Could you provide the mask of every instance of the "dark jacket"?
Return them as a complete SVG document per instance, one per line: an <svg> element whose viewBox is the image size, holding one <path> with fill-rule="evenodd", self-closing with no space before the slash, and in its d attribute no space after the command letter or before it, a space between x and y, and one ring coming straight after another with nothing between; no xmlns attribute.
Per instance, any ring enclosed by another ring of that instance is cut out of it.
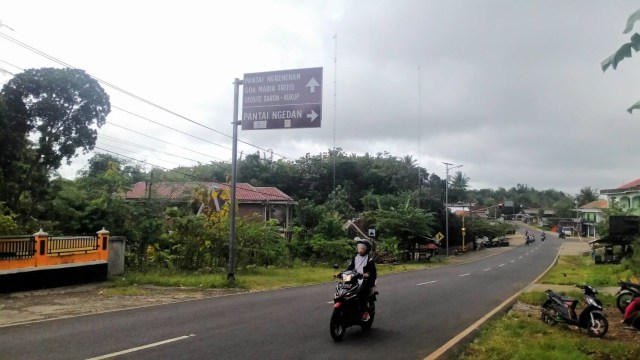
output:
<svg viewBox="0 0 640 360"><path fill-rule="evenodd" d="M367 273L370 275L369 276L366 280L372 283L372 284L376 282L375 281L377 277L377 272L374 260L372 259L371 255L368 255L368 261L363 268L363 273ZM355 262L356 256L354 256L346 270L355 270Z"/></svg>

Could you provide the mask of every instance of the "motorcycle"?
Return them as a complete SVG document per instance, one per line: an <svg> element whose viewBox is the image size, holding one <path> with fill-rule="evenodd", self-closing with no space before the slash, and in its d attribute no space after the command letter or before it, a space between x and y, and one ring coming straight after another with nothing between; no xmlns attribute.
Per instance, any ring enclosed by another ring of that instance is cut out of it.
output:
<svg viewBox="0 0 640 360"><path fill-rule="evenodd" d="M541 241L544 242L546 237L545 233L542 233L541 236Z"/></svg>
<svg viewBox="0 0 640 360"><path fill-rule="evenodd" d="M379 293L374 285L368 295L367 308L369 315L369 320L363 321L359 309L358 291L360 287L363 276L355 271L350 270L339 273L336 277L341 280L336 286L334 298L334 307L330 322L330 329L331 337L336 341L340 341L343 337L347 328L357 325L361 326L362 330L366 331L370 330L374 320L375 314L375 302Z"/></svg>
<svg viewBox="0 0 640 360"><path fill-rule="evenodd" d="M566 234L564 232L560 232L558 236L560 239L564 239L566 238Z"/></svg>
<svg viewBox="0 0 640 360"><path fill-rule="evenodd" d="M586 306L578 316L575 310L579 300L569 297L565 297L555 293L551 290L546 290L547 298L541 308L541 320L548 324L553 325L557 323L564 323L571 326L577 326L580 330L585 329L592 336L601 338L608 332L608 321L605 315L602 302L597 297L597 290L589 285L575 285L583 291Z"/></svg>
<svg viewBox="0 0 640 360"><path fill-rule="evenodd" d="M620 289L616 295L616 304L621 313L624 314L627 306L632 302L635 298L640 297L640 284L631 283L629 282L619 281L618 284L620 287Z"/></svg>
<svg viewBox="0 0 640 360"><path fill-rule="evenodd" d="M528 235L525 241L525 245L527 245L527 246L534 243L535 241L535 237L533 235L529 235L529 237Z"/></svg>

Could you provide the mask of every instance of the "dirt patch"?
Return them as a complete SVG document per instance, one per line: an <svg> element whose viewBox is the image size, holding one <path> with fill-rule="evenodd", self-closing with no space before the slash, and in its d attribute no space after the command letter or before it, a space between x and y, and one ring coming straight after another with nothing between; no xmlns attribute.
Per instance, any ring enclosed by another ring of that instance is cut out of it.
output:
<svg viewBox="0 0 640 360"><path fill-rule="evenodd" d="M622 315L616 308L607 308L605 311L609 325L608 333L602 338L612 341L619 341L628 342L636 344L640 341L640 331L628 329L626 324L621 323ZM534 319L540 319L541 315L540 310L540 306L532 305L520 302L516 302L510 311L522 313L528 317ZM572 331L579 332L578 327L572 326L567 328L567 331Z"/></svg>
<svg viewBox="0 0 640 360"><path fill-rule="evenodd" d="M0 327L35 321L97 313L109 311L172 303L189 300L215 297L246 292L245 290L235 289L215 289L169 288L150 286L139 286L123 289L106 287L100 284L87 285L5 294L0 294Z"/></svg>

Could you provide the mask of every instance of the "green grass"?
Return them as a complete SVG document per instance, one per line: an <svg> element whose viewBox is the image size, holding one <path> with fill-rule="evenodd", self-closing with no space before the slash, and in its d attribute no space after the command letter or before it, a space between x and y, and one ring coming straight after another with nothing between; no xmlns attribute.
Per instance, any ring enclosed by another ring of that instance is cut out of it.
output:
<svg viewBox="0 0 640 360"><path fill-rule="evenodd" d="M326 265L303 265L290 268L271 267L267 268L261 267L249 267L237 270L235 283L229 283L226 279L226 272L221 271L208 274L162 270L152 270L144 272L131 271L122 276L111 279L111 287L116 288L142 284L169 287L183 287L207 289L216 288L227 288L231 287L252 290L266 290L320 283L332 281L333 275L343 269L336 270ZM445 262L438 262L424 263L409 263L397 265L377 265L378 274L382 275L400 272L416 270L438 266Z"/></svg>
<svg viewBox="0 0 640 360"><path fill-rule="evenodd" d="M460 358L465 359L543 359L547 360L598 359L640 359L640 344L608 340L591 338L563 325L549 325L542 322L536 317L520 313L511 312L500 319L489 323L482 329L479 337L466 347Z"/></svg>
<svg viewBox="0 0 640 360"><path fill-rule="evenodd" d="M547 284L569 285L582 284L587 284L595 286L617 286L617 282L622 279L627 280L632 275L627 271L625 271L622 265L602 264L596 265L590 255L576 255L574 256L561 256L558 261L558 264L553 267L540 281L540 283Z"/></svg>

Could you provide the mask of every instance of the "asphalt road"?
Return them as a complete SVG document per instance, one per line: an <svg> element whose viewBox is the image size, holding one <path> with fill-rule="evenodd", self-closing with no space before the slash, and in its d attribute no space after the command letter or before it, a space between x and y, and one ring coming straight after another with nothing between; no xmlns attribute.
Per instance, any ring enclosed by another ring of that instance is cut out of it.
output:
<svg viewBox="0 0 640 360"><path fill-rule="evenodd" d="M349 328L342 343L334 343L329 334L329 320L332 309L332 299L335 283L199 300L0 328L0 359L85 359L118 354L117 359L332 359L339 358L396 359L422 359L531 282L552 263L562 243L552 234L548 234L548 240L543 243L538 239L533 246L519 246L509 251L473 262L451 267L424 270L378 277L378 287L380 292L375 321L370 332L364 333L357 327Z"/></svg>

